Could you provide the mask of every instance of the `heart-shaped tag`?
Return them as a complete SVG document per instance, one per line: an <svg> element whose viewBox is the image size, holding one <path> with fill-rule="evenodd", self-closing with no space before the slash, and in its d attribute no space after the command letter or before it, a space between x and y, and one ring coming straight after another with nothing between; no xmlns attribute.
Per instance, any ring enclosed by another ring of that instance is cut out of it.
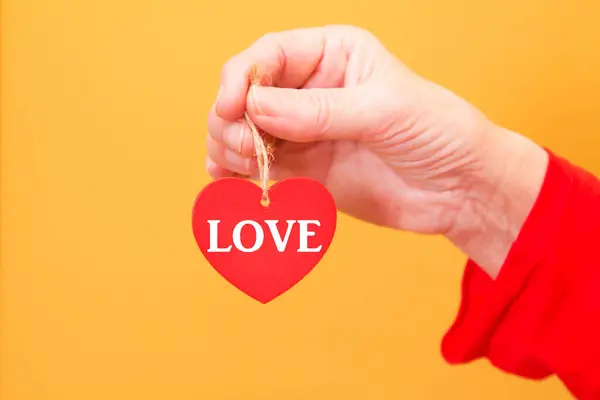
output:
<svg viewBox="0 0 600 400"><path fill-rule="evenodd" d="M229 282L243 292L262 303L267 303L293 287L316 266L330 246L336 228L337 212L334 199L324 186L314 180L303 178L292 178L275 183L269 190L269 204L265 206L261 202L262 189L255 184L240 178L225 178L210 183L199 194L194 205L192 217L193 232L198 246L209 263Z"/></svg>

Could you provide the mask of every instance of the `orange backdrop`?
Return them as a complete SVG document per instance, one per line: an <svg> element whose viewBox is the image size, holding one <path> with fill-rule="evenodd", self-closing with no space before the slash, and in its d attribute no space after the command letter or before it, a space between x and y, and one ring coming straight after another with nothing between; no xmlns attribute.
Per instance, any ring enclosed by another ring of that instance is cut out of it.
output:
<svg viewBox="0 0 600 400"><path fill-rule="evenodd" d="M334 243L323 262L293 290L266 306L246 297L224 281L204 262L191 233L191 207L196 194L209 180L204 167L207 110L215 97L221 64L265 32L326 23L353 23L371 29L409 66L472 101L497 122L524 133L599 174L600 88L600 3L595 0L552 1L544 0L397 0L210 1L206 0L2 0L2 236L0 348L0 396L3 400L236 399L328 400L335 399L568 399L567 392L554 378L539 384L503 374L484 361L461 367L446 366L439 352L440 341L457 310L464 257L441 238L424 237L382 229L342 216Z"/></svg>

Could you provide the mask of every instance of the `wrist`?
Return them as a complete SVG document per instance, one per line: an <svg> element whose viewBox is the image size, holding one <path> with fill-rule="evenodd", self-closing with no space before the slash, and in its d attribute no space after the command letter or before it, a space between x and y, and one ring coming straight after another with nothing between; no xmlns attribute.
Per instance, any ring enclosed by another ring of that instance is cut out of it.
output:
<svg viewBox="0 0 600 400"><path fill-rule="evenodd" d="M446 235L448 239L493 278L497 276L509 252L537 199L544 180L548 162L548 155L545 150L526 137L494 125L488 133L477 157L480 167L469 177L470 187L462 208L456 217L453 227Z"/></svg>

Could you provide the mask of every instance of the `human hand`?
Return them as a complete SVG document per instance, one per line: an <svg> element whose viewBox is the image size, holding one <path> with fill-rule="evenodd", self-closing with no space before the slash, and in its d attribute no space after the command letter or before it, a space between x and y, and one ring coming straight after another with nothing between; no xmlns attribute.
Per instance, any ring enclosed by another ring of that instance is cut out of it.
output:
<svg viewBox="0 0 600 400"><path fill-rule="evenodd" d="M489 254L479 256L482 262L497 265L508 250L534 200L543 175L545 152L528 140L494 125L477 109L451 92L416 75L398 60L370 32L350 26L328 26L287 31L267 35L227 62L223 69L219 94L209 114L207 148L208 153L207 168L213 179L237 174L252 177L256 175L257 165L249 126L244 120L244 112L263 131L281 140L275 150L271 176L277 180L295 176L310 177L323 183L333 195L340 211L374 224L421 233L444 234L471 257L483 252L477 248L485 245L498 247L491 260ZM271 78L273 87L255 87L249 91L249 75L254 65ZM506 181L526 158L542 166L519 175L529 183ZM531 200L516 202L515 191L522 197L530 193ZM510 213L505 222L498 213ZM491 210L493 204L498 204L497 210ZM498 232L506 237L498 240Z"/></svg>

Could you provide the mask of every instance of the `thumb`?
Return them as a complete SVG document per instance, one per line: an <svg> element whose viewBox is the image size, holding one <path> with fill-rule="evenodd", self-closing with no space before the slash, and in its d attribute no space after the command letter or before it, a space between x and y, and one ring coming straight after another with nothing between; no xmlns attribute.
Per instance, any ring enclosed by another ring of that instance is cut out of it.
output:
<svg viewBox="0 0 600 400"><path fill-rule="evenodd" d="M342 139L349 140L361 140L380 125L382 121L376 121L377 115L375 102L364 87L316 89L293 89L255 86L250 89L247 99L247 109L251 120L263 130L276 137L286 140L297 142L307 142Z"/></svg>

